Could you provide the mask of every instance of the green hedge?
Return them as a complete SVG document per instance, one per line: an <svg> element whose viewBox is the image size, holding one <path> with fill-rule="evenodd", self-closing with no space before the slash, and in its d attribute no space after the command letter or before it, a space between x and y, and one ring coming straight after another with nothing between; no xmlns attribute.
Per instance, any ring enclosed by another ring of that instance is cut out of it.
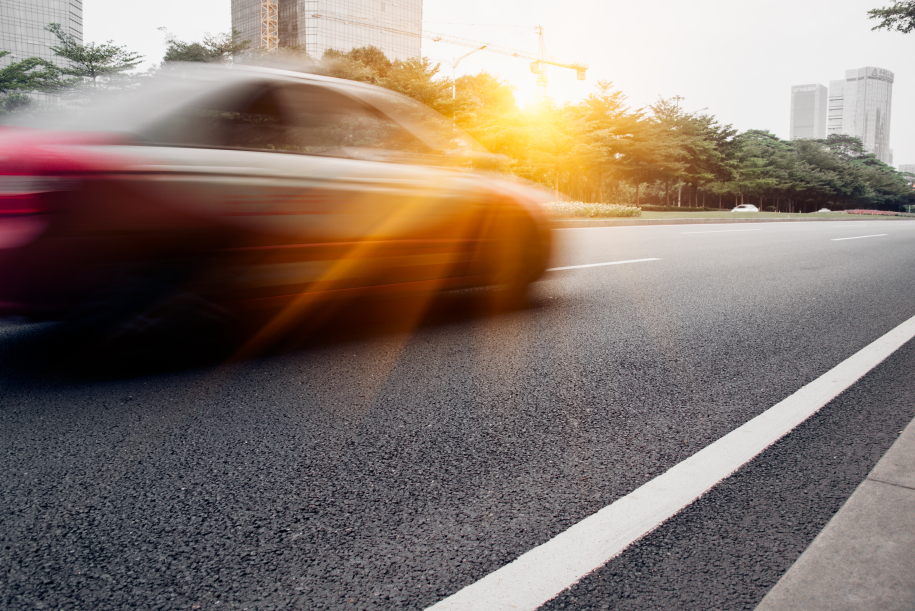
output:
<svg viewBox="0 0 915 611"><path fill-rule="evenodd" d="M559 218L596 218L619 217L637 217L641 215L641 209L637 207L609 204L577 202L551 202L543 205L545 209L553 216Z"/></svg>
<svg viewBox="0 0 915 611"><path fill-rule="evenodd" d="M729 211L733 207L727 207L720 209L716 208L696 207L682 207L672 206L650 205L641 205L640 209L644 211L659 212L710 212Z"/></svg>

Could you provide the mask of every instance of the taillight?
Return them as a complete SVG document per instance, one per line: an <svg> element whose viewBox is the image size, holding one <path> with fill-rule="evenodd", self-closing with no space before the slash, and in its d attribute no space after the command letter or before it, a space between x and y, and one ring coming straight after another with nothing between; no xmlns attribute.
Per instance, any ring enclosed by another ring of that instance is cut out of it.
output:
<svg viewBox="0 0 915 611"><path fill-rule="evenodd" d="M54 177L10 175L0 175L0 216L15 216L39 214L46 211L42 195L52 192L67 189L69 182L66 178Z"/></svg>
<svg viewBox="0 0 915 611"><path fill-rule="evenodd" d="M11 175L0 175L0 248L16 248L34 241L48 227L47 210L47 193L68 189L69 180L57 177Z"/></svg>

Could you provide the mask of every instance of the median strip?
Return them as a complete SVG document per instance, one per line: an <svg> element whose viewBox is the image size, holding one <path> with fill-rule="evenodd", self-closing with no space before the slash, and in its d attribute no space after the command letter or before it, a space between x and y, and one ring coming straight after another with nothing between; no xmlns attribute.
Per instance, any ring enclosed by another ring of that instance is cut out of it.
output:
<svg viewBox="0 0 915 611"><path fill-rule="evenodd" d="M533 611L618 555L630 545L655 529L807 419L883 361L915 336L915 317L912 317L787 398L642 486L504 566L429 608L429 611L468 611L479 609L494 611Z"/></svg>
<svg viewBox="0 0 915 611"><path fill-rule="evenodd" d="M836 238L830 240L832 241L838 241L858 239L887 236L889 234L875 234L873 235L859 236L843 238Z"/></svg>
<svg viewBox="0 0 915 611"><path fill-rule="evenodd" d="M596 267L634 263L654 261L662 260L659 258L647 258L645 259L631 260L599 263L551 268L544 270L548 272L564 270Z"/></svg>

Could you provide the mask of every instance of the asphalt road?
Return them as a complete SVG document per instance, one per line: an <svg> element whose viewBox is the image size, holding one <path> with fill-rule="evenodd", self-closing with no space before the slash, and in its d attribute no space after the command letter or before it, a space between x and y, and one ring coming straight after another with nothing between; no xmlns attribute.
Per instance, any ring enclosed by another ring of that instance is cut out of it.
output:
<svg viewBox="0 0 915 611"><path fill-rule="evenodd" d="M530 308L493 315L480 314L478 290L448 295L414 324L408 307L363 303L323 323L323 330L262 358L219 366L106 374L80 360L80 346L53 324L0 326L0 609L414 609L426 607L484 576L648 481L778 402L915 314L915 222L891 222L678 226L558 230L554 267L653 258L657 261L553 271L532 288ZM915 413L915 346L909 344L812 418L674 518L549 604L549 609L752 609L860 482Z"/></svg>

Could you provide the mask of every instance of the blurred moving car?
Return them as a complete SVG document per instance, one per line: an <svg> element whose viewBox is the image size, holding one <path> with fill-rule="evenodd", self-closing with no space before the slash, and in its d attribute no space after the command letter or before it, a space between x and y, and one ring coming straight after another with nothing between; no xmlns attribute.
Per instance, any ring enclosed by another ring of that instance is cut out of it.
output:
<svg viewBox="0 0 915 611"><path fill-rule="evenodd" d="M0 314L43 319L97 318L119 333L136 332L190 314L200 320L266 309L290 325L322 297L439 290L499 285L519 294L545 270L551 237L538 203L550 200L549 193L526 183L468 169L472 140L435 112L408 98L371 85L313 75L247 67L222 68L185 66L78 116L62 126L46 121L36 127L0 127Z"/></svg>
<svg viewBox="0 0 915 611"><path fill-rule="evenodd" d="M749 204L740 204L730 211L733 212L759 212L759 210L756 206Z"/></svg>

